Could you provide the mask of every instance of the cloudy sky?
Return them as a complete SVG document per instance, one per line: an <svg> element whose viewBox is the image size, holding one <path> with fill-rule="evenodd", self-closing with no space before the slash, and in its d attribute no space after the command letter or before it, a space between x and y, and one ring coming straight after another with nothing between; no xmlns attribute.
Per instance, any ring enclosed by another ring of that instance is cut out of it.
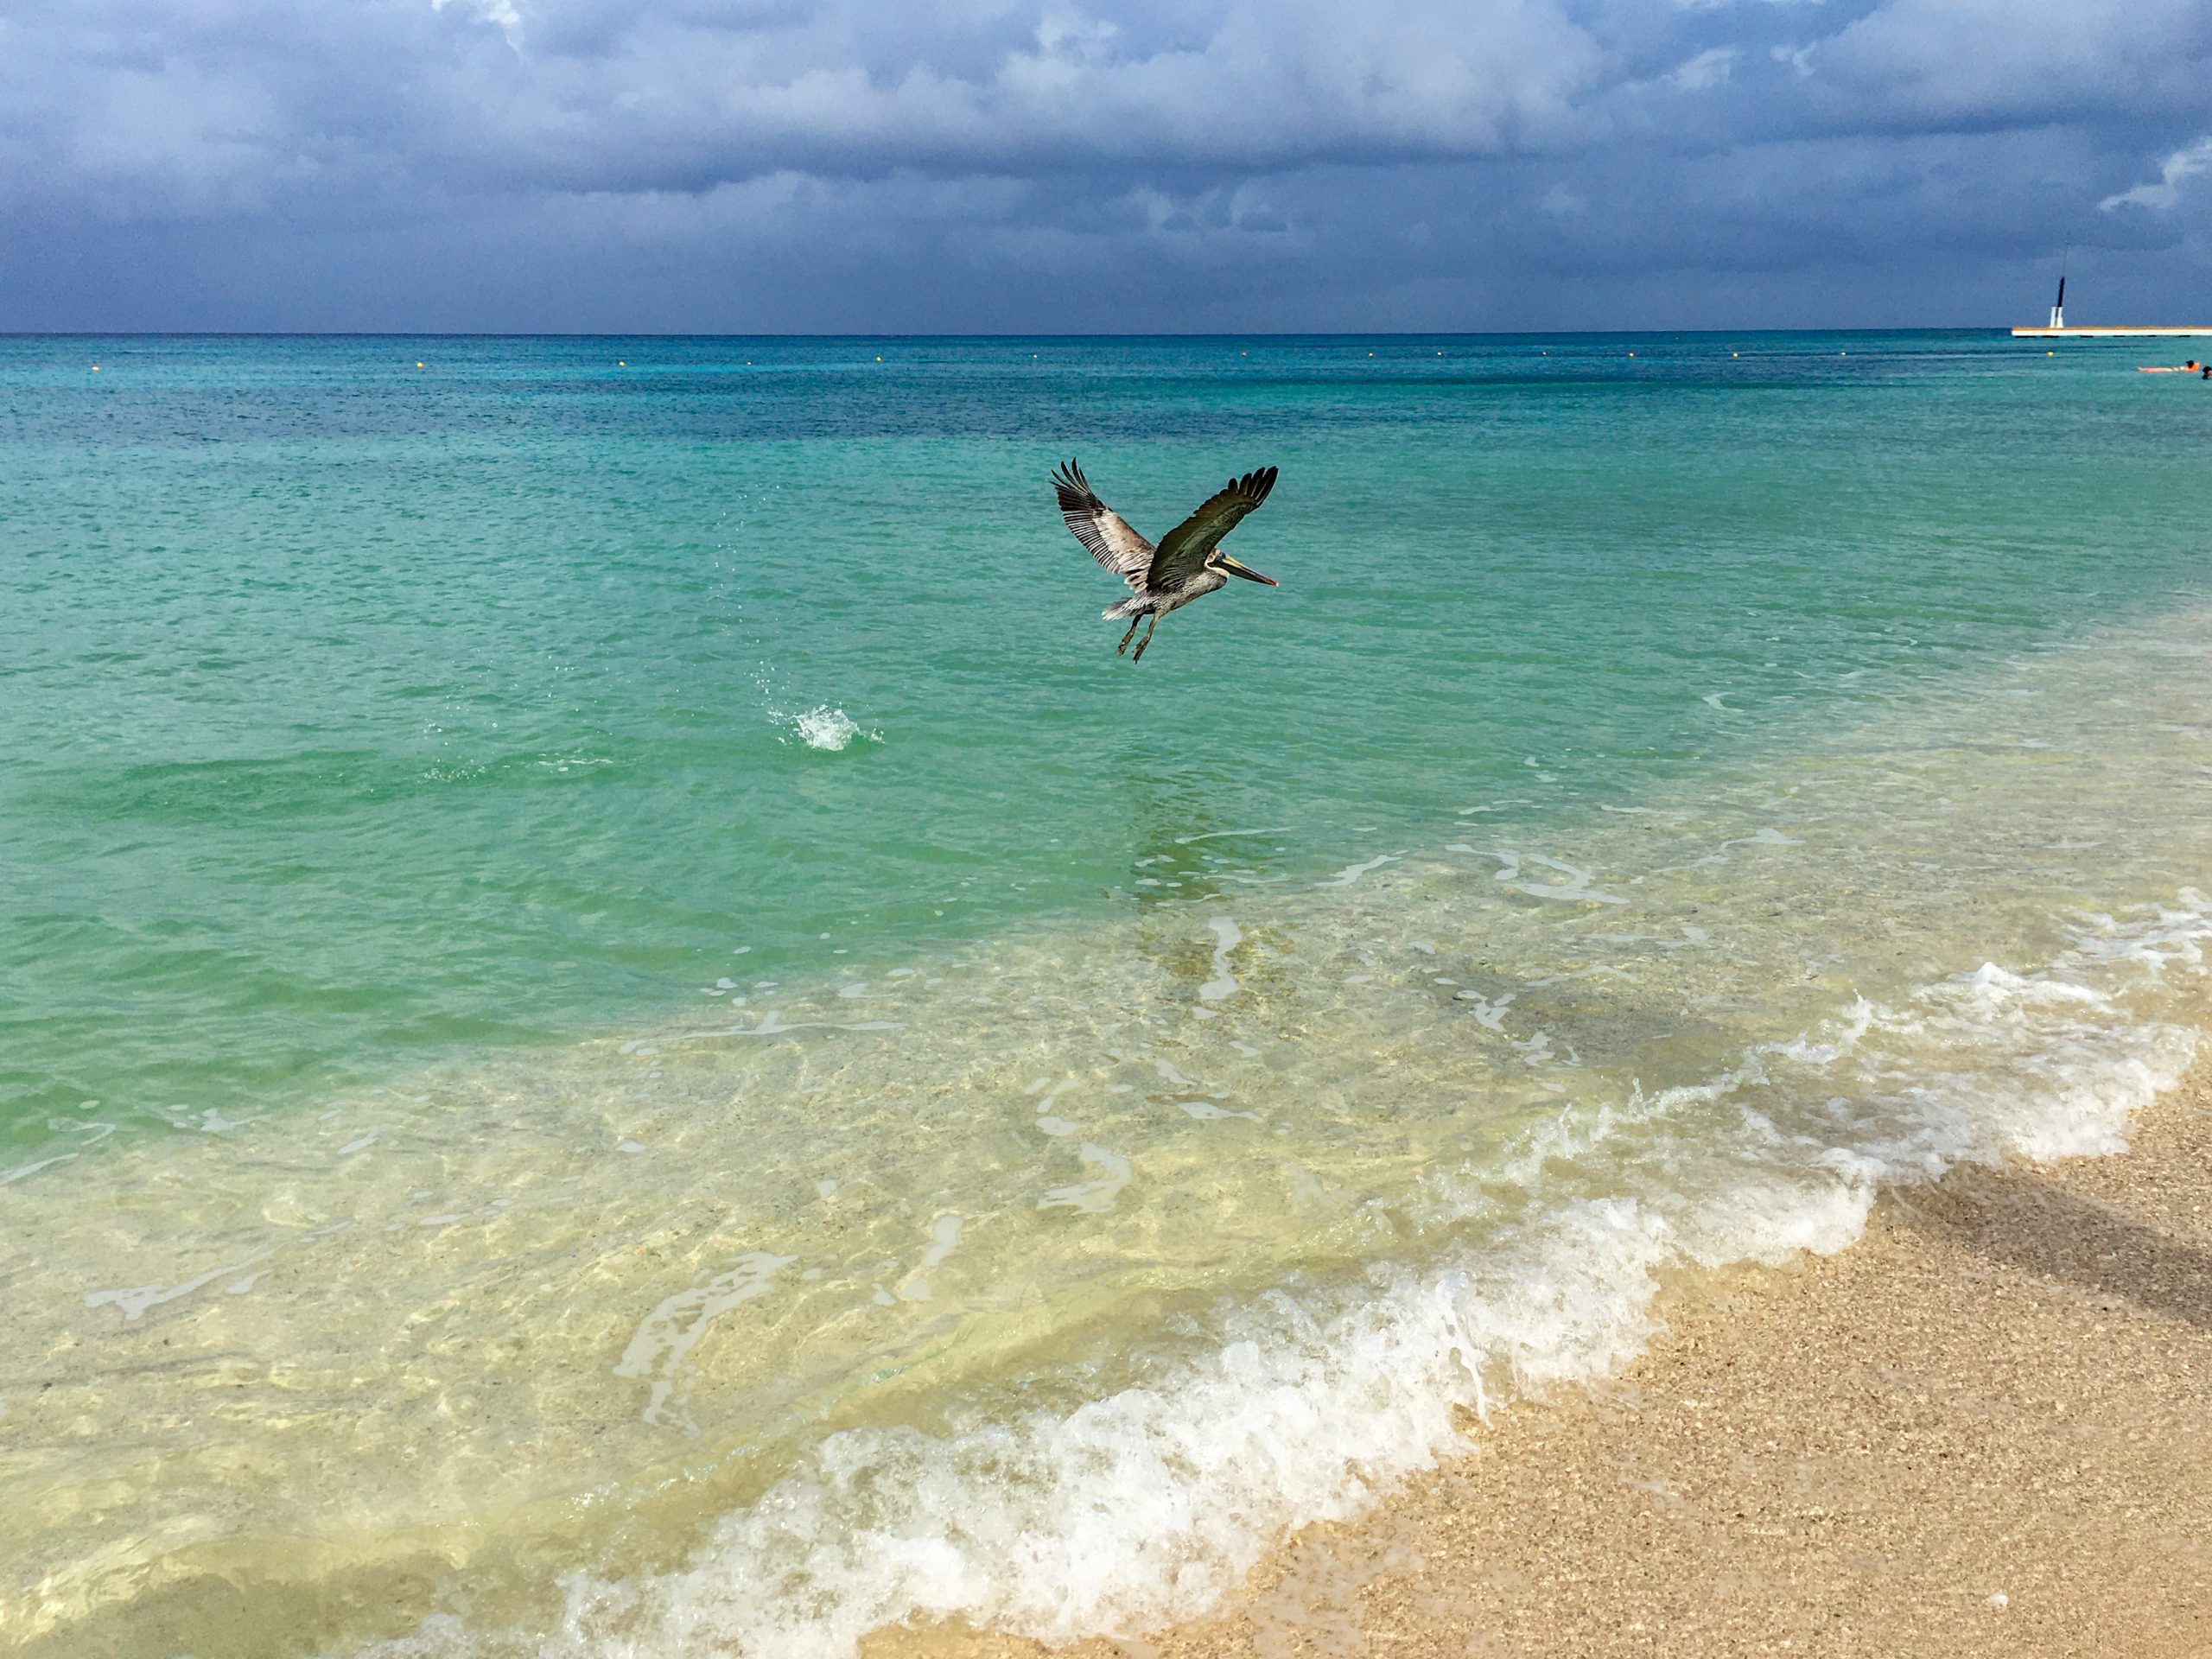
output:
<svg viewBox="0 0 2212 1659"><path fill-rule="evenodd" d="M2212 0L6 0L0 7L0 328L1015 331L1456 329L1980 323L2038 320L2069 240L2074 320L2212 321Z"/></svg>

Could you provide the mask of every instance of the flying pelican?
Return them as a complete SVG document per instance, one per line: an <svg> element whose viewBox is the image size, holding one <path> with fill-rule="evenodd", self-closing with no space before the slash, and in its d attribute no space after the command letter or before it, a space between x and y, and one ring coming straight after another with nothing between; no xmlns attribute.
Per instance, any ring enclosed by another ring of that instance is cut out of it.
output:
<svg viewBox="0 0 2212 1659"><path fill-rule="evenodd" d="M1135 595L1104 610L1106 620L1131 620L1116 652L1126 652L1141 620L1152 619L1132 660L1141 660L1161 616L1224 586L1230 575L1273 587L1280 584L1219 550L1219 543L1243 518L1263 504L1277 479L1277 469L1270 466L1231 480L1154 547L1095 495L1078 464L1072 459L1052 474L1062 516L1070 531L1103 567L1125 580Z"/></svg>

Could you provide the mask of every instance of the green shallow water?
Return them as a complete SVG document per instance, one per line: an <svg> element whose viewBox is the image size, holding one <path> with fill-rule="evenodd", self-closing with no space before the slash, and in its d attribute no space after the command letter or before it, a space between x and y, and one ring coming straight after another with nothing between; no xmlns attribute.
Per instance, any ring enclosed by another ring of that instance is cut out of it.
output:
<svg viewBox="0 0 2212 1659"><path fill-rule="evenodd" d="M2045 355L1989 335L1144 341L5 340L0 350L0 1129L1 1296L24 1341L0 1363L0 1640L56 1652L351 1650L838 1654L874 1624L946 1612L1059 1636L1201 1608L1282 1528L1343 1509L1434 1451L1454 1406L1602 1371L1634 1351L1668 1272L1847 1243L1873 1187L1969 1158L2105 1149L2192 1046L2212 871L2202 389L2143 381L2124 348ZM1169 619L1141 667L1113 658L1109 582L1058 527L1043 474L1069 453L1138 529L1157 535L1232 469L1277 464L1284 480L1234 547L1284 585L1224 593Z"/></svg>
<svg viewBox="0 0 2212 1659"><path fill-rule="evenodd" d="M1328 865L1363 824L1406 824L1511 779L1562 811L1686 774L1838 702L1877 698L2096 620L2125 618L2202 579L2201 398L2148 395L2111 353L2049 359L1983 337L1560 342L9 341L1 346L0 821L11 852L0 938L6 1133L36 1140L45 1115L90 1096L130 1116L281 1106L470 1044L556 1042L671 1007L749 951L753 977L829 969L850 944L970 939L1035 914L1106 917L1176 889L1157 859L1200 832L1276 826L1286 869ZM1111 660L1096 610L1118 593L1059 531L1042 474L1060 452L1081 453L1108 498L1157 535L1233 467L1280 464L1284 493L1238 539L1285 586L1224 594L1174 620L1141 672ZM824 707L871 733L836 754L809 749L791 722Z"/></svg>

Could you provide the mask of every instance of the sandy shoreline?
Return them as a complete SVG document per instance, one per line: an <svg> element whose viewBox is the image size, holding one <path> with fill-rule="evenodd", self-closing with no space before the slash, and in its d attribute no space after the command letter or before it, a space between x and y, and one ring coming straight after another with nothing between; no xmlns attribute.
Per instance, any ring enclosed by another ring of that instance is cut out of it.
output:
<svg viewBox="0 0 2212 1659"><path fill-rule="evenodd" d="M1671 1302L1669 1334L1628 1374L1595 1392L1501 1413L1471 1438L1470 1455L1421 1476L1359 1523L1309 1529L1262 1567L1236 1605L1207 1624L1071 1649L1088 1659L1287 1659L1288 1656L1871 1655L2191 1656L2212 1655L2212 1063L2201 1062L2189 1080L2138 1118L2127 1154L2040 1169L1969 1170L1885 1202L1862 1243L1840 1256L1778 1272L1741 1274ZM1033 1642L944 1631L887 1633L869 1644L869 1658L1004 1659L1052 1651Z"/></svg>

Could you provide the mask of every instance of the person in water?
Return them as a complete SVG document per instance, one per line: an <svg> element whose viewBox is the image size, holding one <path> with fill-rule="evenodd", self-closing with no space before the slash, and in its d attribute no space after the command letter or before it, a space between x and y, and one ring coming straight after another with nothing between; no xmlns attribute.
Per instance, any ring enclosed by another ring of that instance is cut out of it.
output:
<svg viewBox="0 0 2212 1659"><path fill-rule="evenodd" d="M2139 372L2155 373L2177 372L2196 372L2202 378L2212 378L2212 365L2201 365L2196 359L2187 360L2183 365L2139 365Z"/></svg>

